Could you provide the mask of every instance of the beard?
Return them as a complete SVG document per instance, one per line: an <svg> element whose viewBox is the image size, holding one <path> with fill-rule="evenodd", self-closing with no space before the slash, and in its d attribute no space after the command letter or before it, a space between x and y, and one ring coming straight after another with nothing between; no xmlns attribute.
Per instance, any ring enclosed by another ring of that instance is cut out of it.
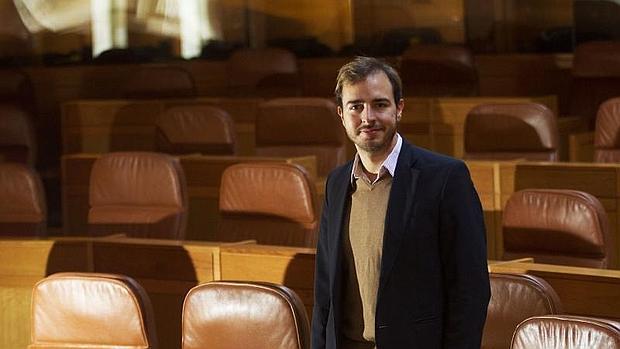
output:
<svg viewBox="0 0 620 349"><path fill-rule="evenodd" d="M349 139L359 148L369 153L375 153L386 149L390 147L397 131L397 124L388 126L377 124L373 126L362 126L352 131L353 132L347 131ZM361 136L363 131L369 129L374 129L378 131L383 131L382 137L371 139L362 139ZM396 115L394 115L395 119Z"/></svg>

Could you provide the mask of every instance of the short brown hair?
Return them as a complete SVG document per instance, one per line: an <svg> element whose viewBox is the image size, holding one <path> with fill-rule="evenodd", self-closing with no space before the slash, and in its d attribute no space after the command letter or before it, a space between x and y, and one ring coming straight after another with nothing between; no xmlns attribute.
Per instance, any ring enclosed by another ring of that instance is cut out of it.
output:
<svg viewBox="0 0 620 349"><path fill-rule="evenodd" d="M393 92L394 100L396 104L402 99L402 83L398 72L391 66L382 60L372 57L357 56L353 60L342 66L339 70L336 83L335 94L338 105L342 107L342 92L344 84L354 84L366 79L369 76L380 71L385 73L391 84Z"/></svg>

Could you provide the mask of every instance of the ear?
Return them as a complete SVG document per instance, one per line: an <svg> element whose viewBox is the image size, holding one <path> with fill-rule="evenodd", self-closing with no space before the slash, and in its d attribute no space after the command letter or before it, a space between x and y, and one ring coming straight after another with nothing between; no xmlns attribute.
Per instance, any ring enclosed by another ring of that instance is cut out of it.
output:
<svg viewBox="0 0 620 349"><path fill-rule="evenodd" d="M397 111L396 116L396 120L399 122L401 120L402 114L404 107L404 99L400 99L398 103L397 102L396 111Z"/></svg>
<svg viewBox="0 0 620 349"><path fill-rule="evenodd" d="M341 106L338 106L337 108L337 112L341 119L341 121L343 124L344 126L344 119L343 110Z"/></svg>

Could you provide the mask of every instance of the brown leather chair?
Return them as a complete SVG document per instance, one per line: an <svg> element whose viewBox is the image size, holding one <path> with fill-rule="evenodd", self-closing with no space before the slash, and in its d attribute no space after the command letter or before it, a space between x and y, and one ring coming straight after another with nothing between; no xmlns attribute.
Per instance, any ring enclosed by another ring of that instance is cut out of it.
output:
<svg viewBox="0 0 620 349"><path fill-rule="evenodd" d="M117 348L154 349L158 347L153 312L149 297L141 286L133 279L123 275L89 273L58 273L47 277L37 283L34 287L32 298L31 342L28 349L68 348Z"/></svg>
<svg viewBox="0 0 620 349"><path fill-rule="evenodd" d="M523 103L521 104L484 104L476 106L467 114L464 129L465 158L472 160L495 160L522 159L544 161L559 161L559 138L556 118L551 110L544 105L532 103Z"/></svg>
<svg viewBox="0 0 620 349"><path fill-rule="evenodd" d="M606 163L615 162L620 162L620 105L620 98L613 98L606 101L599 107L596 119L594 139L594 146L595 150L594 157L594 161Z"/></svg>
<svg viewBox="0 0 620 349"><path fill-rule="evenodd" d="M199 153L210 155L234 155L236 151L235 128L232 120L228 113L219 108L205 105L186 105L169 108L156 121L157 130L157 147L159 151L175 154Z"/></svg>
<svg viewBox="0 0 620 349"><path fill-rule="evenodd" d="M124 234L133 237L172 239L184 239L187 216L187 194L184 174L177 158L165 154L142 152L121 152L105 154L94 163L91 171L89 200L90 206L88 217L89 233L94 236L117 234Z"/></svg>
<svg viewBox="0 0 620 349"><path fill-rule="evenodd" d="M285 286L263 283L217 281L204 284L195 287L188 292L183 305L182 334L182 349L197 349L201 348L222 349L250 348L255 349L301 349L310 348L309 322L302 302L294 292Z"/></svg>
<svg viewBox="0 0 620 349"><path fill-rule="evenodd" d="M267 101L260 105L256 120L256 154L264 156L282 156L286 157L310 155L316 155L319 176L327 176L331 170L346 161L346 136L341 125L341 121L337 114L336 106L331 100L323 98L283 98Z"/></svg>
<svg viewBox="0 0 620 349"><path fill-rule="evenodd" d="M518 325L514 334L510 349L581 349L585 348L592 349L620 349L620 323L616 321L590 317L556 315L554 316L540 316L529 318Z"/></svg>
<svg viewBox="0 0 620 349"><path fill-rule="evenodd" d="M540 263L568 265L595 268L610 268L614 259L613 245L610 241L607 215L602 205L596 197L584 192L572 190L530 189L516 192L507 201L503 214L503 228L504 250L503 259L507 260L526 257L532 257Z"/></svg>
<svg viewBox="0 0 620 349"><path fill-rule="evenodd" d="M401 54L400 73L403 85L403 93L408 96L474 96L478 94L478 76L475 65L473 55L466 47L454 45L427 44L413 45Z"/></svg>
<svg viewBox="0 0 620 349"><path fill-rule="evenodd" d="M17 162L27 164L31 166L35 166L37 149L34 128L30 115L23 109L12 104L0 104L0 161L11 162Z"/></svg>
<svg viewBox="0 0 620 349"><path fill-rule="evenodd" d="M238 241L248 239L254 239L261 244L316 247L319 218L315 187L304 169L296 165L281 163L243 163L230 166L224 171L221 181L219 208L221 219L215 238L220 241Z"/></svg>
<svg viewBox="0 0 620 349"><path fill-rule="evenodd" d="M153 99L162 98L187 98L196 96L194 80L188 71L179 67L165 66L152 66L148 67L140 67L134 75L130 77L125 86L124 91L125 98Z"/></svg>
<svg viewBox="0 0 620 349"><path fill-rule="evenodd" d="M502 349L509 348L513 332L518 324L527 318L538 315L558 314L562 312L561 303L557 294L547 282L540 278L525 274L510 274L490 273L491 296L483 334L482 349Z"/></svg>
<svg viewBox="0 0 620 349"><path fill-rule="evenodd" d="M26 165L15 163L0 163L0 236L42 236L46 234L46 229L47 211L45 199L45 195L41 181L37 173L32 169Z"/></svg>
<svg viewBox="0 0 620 349"><path fill-rule="evenodd" d="M245 48L234 51L227 62L229 95L234 96L260 96L265 97L294 96L299 95L301 90L296 57L293 53L287 50L279 48L249 49Z"/></svg>
<svg viewBox="0 0 620 349"><path fill-rule="evenodd" d="M592 126L593 126L596 114L601 103L608 99L618 96L620 89L620 42L614 41L605 41L603 42L589 42L578 45L575 50L573 64L572 77L571 96L569 106L569 111L570 115L579 116L590 120Z"/></svg>

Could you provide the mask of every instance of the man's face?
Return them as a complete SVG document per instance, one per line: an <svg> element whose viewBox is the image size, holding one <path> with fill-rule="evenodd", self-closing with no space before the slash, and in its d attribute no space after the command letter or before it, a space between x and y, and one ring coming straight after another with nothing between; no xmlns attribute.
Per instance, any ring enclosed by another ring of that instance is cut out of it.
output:
<svg viewBox="0 0 620 349"><path fill-rule="evenodd" d="M380 71L368 76L365 80L352 84L344 84L342 91L342 107L338 106L338 111L348 136L359 151L364 151L370 154L385 152L390 148L397 128L397 124L400 119L404 103L402 99L395 105L392 88L388 78L384 72Z"/></svg>

